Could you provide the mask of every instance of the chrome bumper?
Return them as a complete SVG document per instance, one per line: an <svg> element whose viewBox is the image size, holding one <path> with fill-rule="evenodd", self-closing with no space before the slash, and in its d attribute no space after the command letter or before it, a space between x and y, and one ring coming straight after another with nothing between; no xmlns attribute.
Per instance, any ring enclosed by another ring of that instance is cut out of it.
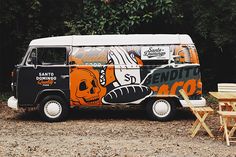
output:
<svg viewBox="0 0 236 157"><path fill-rule="evenodd" d="M18 110L18 100L13 96L11 96L8 100L7 104L9 105L7 106L13 109Z"/></svg>

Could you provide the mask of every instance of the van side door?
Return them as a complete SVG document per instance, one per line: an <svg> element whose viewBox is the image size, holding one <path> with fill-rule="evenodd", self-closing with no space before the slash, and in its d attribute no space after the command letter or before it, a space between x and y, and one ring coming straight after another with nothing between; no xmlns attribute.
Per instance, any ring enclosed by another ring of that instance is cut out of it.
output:
<svg viewBox="0 0 236 157"><path fill-rule="evenodd" d="M25 105L30 106L34 105L37 98L42 94L46 92L50 94L49 92L59 92L64 95L68 102L70 93L69 92L69 76L68 57L69 47L36 47L32 49L30 53L29 53L24 66L19 69L18 84L18 89L17 87L18 95L18 101L21 107Z"/></svg>

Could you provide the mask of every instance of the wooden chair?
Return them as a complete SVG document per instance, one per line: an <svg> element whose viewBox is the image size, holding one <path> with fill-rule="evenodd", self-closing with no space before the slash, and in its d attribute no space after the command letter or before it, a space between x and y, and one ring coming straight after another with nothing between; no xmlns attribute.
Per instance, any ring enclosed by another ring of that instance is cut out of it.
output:
<svg viewBox="0 0 236 157"><path fill-rule="evenodd" d="M215 111L210 107L194 107L192 103L190 102L189 98L183 89L182 89L178 91L180 92L180 93L193 113L196 117L197 118L195 122L193 124L191 131L192 132L191 136L194 137L201 127L202 126L206 131L209 135L210 137L214 137L211 131L207 125L206 126L205 120L209 114L211 114Z"/></svg>
<svg viewBox="0 0 236 157"><path fill-rule="evenodd" d="M236 92L236 83L219 83L217 84L218 88L218 92Z"/></svg>
<svg viewBox="0 0 236 157"><path fill-rule="evenodd" d="M234 111L218 111L218 112L222 118L223 125L224 129L224 133L227 145L230 146L230 142L235 142L236 144L236 139L235 135L233 138L234 133L236 130L236 122L235 120L236 116L236 112ZM232 122L235 124L228 125L230 124L229 122L233 123Z"/></svg>
<svg viewBox="0 0 236 157"><path fill-rule="evenodd" d="M218 88L218 92L227 92L225 93L231 92L235 92L236 94L236 83L219 83L217 84ZM224 102L220 102L219 105L219 109L220 111L225 110L232 110L232 107L227 104L230 103L226 101ZM222 123L222 118L221 121Z"/></svg>

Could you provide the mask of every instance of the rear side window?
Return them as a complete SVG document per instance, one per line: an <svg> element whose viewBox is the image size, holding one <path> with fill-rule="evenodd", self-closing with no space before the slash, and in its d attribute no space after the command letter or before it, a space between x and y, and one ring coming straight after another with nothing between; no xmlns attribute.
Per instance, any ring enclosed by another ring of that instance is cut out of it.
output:
<svg viewBox="0 0 236 157"><path fill-rule="evenodd" d="M199 64L199 60L196 48L194 47L196 46L192 46L178 45L180 46L175 46L174 49L174 54L172 55L176 56L174 58L175 63L178 64L188 63L189 64Z"/></svg>
<svg viewBox="0 0 236 157"><path fill-rule="evenodd" d="M66 64L66 48L37 48L37 61L39 65L61 65Z"/></svg>

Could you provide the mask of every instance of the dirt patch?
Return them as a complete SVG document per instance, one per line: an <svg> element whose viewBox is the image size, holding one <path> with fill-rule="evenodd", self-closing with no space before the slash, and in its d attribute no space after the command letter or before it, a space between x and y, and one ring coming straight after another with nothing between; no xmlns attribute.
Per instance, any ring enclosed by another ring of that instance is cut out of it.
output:
<svg viewBox="0 0 236 157"><path fill-rule="evenodd" d="M190 138L189 130L194 119L191 113L186 110L182 110L178 111L176 119L170 122L159 122L147 120L146 114L141 108L129 107L108 107L73 110L69 118L66 122L54 123L50 123L42 122L37 111L26 112L22 110L18 111L14 111L8 108L5 102L0 102L0 156L220 156L236 156L236 143L229 147L226 146L226 142L222 138L222 132L218 131L219 124L219 120L216 114L210 117L207 122L210 126L216 136L214 139L209 137L205 132L199 132L195 138Z"/></svg>

